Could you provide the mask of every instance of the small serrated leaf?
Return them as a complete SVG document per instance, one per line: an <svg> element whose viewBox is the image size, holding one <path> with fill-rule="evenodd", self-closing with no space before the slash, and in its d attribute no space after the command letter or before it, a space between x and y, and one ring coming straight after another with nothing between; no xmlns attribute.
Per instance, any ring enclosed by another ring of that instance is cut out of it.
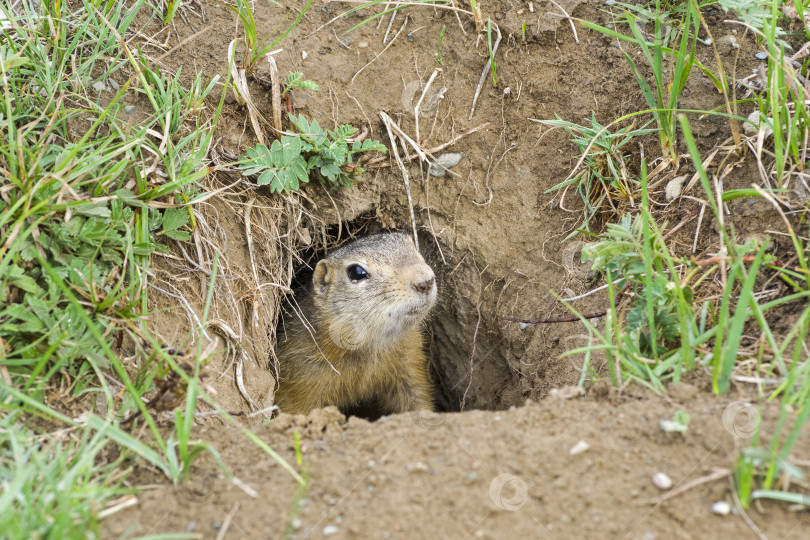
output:
<svg viewBox="0 0 810 540"><path fill-rule="evenodd" d="M163 228L164 235L168 232L176 230L188 224L189 218L188 210L184 208L169 208L164 211Z"/></svg>
<svg viewBox="0 0 810 540"><path fill-rule="evenodd" d="M301 148L301 139L298 137L282 136L283 153L284 163L286 165L291 163L295 159L300 156Z"/></svg>
<svg viewBox="0 0 810 540"><path fill-rule="evenodd" d="M188 241L192 238L189 232L182 230L173 230L169 231L164 231L165 236L177 241Z"/></svg>
<svg viewBox="0 0 810 540"><path fill-rule="evenodd" d="M302 156L298 156L298 158L291 164L290 169L294 172L296 176L301 182L306 183L309 181L308 173L307 164Z"/></svg>
<svg viewBox="0 0 810 540"><path fill-rule="evenodd" d="M260 175L257 181L257 186L263 186L271 183L276 175L276 171L273 169L268 169ZM272 192L272 186L271 189Z"/></svg>
<svg viewBox="0 0 810 540"><path fill-rule="evenodd" d="M333 163L329 163L322 166L320 170L321 174L331 179L331 180L335 180L339 176L341 172L339 168Z"/></svg>

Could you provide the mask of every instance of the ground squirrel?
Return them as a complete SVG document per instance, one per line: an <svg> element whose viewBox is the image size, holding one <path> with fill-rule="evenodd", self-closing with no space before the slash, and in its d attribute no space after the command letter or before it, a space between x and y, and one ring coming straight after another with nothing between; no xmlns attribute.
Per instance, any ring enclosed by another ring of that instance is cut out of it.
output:
<svg viewBox="0 0 810 540"><path fill-rule="evenodd" d="M316 264L310 289L295 296L301 313L286 317L278 335L279 385L274 401L282 412L305 414L314 408L335 405L345 413L372 417L406 411L433 410L433 400L428 379L428 369L420 326L436 300L437 294L434 272L425 262L409 236L399 233L382 233L358 240L336 250Z"/></svg>

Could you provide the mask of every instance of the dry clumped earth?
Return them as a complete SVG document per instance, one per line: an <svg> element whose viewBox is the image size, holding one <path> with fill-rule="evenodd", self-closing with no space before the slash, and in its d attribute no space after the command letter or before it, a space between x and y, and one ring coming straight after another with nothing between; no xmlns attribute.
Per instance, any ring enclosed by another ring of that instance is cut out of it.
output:
<svg viewBox="0 0 810 540"><path fill-rule="evenodd" d="M108 537L187 531L206 537L383 537L626 537L631 538L754 537L756 528L771 538L803 538L810 529L810 515L779 503L754 504L744 518L736 510L728 477L739 449L748 443L747 416L724 421L723 413L755 395L742 383L720 398L711 394L709 377L700 369L662 397L632 385L616 391L599 382L581 395L555 391L578 383L582 360L558 356L582 343L584 328L578 323L521 327L503 317L555 317L568 315L552 293L574 296L597 286L577 264L579 242L564 240L581 216L574 200L545 192L569 174L577 157L563 130L550 131L527 119L560 117L585 124L592 113L603 125L642 106L642 96L618 48L606 37L577 26L577 38L554 4L541 1L532 5L506 2L487 8L504 35L497 57L499 86L486 83L470 120L473 94L487 57L486 40L477 40L471 21L462 20L465 34L452 13L412 7L399 13L390 30L396 41L383 52L387 19L344 33L372 13L368 10L325 24L348 8L346 3L316 3L284 42L276 60L282 73L299 70L322 87L319 92L295 92L296 110L330 129L343 122L370 129L370 137L389 143L377 113L385 110L407 133L414 134L413 93L440 67L433 87L447 90L435 109L420 119L421 144L430 149L488 122L447 149L465 156L450 176L435 179L410 162L414 205L422 249L440 279L440 302L428 325L431 368L442 413L394 415L372 423L331 410L247 422L258 436L290 463L295 463L294 432L300 433L303 470L312 478L307 493L298 492L295 479L236 430L211 417L201 419L195 436L214 445L238 480L228 480L209 456L198 460L188 484L174 487L150 471L139 469L129 478L132 485L150 488L138 495L139 504L104 522ZM208 368L206 383L224 408L245 413L270 407L275 382L270 369L276 317L289 279L326 250L356 235L409 226L407 197L400 173L385 160L382 167L371 167L356 189L328 193L314 185L293 196L279 197L241 183L238 172L216 174L208 188L222 190L199 207L196 248L156 262L156 281L185 296L199 314L210 279L204 270L180 263L188 259L210 262L218 249L222 254L221 278L215 285L210 331L240 349L222 347ZM161 60L168 69L194 66L208 76L227 73L227 45L235 36L235 16L222 1L201 0L205 21L189 13L189 24L178 23L168 46L184 43ZM222 164L257 144L244 109L228 96L213 156ZM155 293L152 327L169 345L185 346L194 319L171 298ZM720 47L720 37L736 32L720 11L707 13L723 61L745 74L757 65L755 42L737 36L742 48ZM742 236L780 227L767 203L729 202L732 222ZM695 70L685 90L682 108L712 109L724 103L709 80ZM690 118L703 153L728 138L728 126L714 118ZM558 5L574 17L610 23L600 4L565 0ZM261 34L282 26L282 10L259 2L254 13ZM692 415L687 434L665 433L658 424L680 410ZM744 161L726 188L746 187L758 180L754 162ZM667 207L664 220L676 224L697 206L681 198ZM672 250L690 250L696 229L692 223L671 238ZM706 224L698 239L697 257L716 249L712 225ZM584 314L604 309L608 299L596 294L575 305ZM250 89L261 110L269 116L269 92L256 80ZM774 425L776 409L766 406L761 419L766 435ZM651 480L656 472L668 475L674 486L662 492ZM796 458L809 460L810 436L803 432ZM656 157L657 139L641 139L647 159ZM721 500L733 507L730 516L715 515L711 506ZM434 57L441 27L445 26L441 67ZM706 65L713 61L708 46L697 52ZM775 237L777 254L790 245ZM521 43L522 21L526 20L526 43ZM156 58L165 51L143 47ZM651 195L664 206L662 190ZM681 172L693 172L684 158Z"/></svg>

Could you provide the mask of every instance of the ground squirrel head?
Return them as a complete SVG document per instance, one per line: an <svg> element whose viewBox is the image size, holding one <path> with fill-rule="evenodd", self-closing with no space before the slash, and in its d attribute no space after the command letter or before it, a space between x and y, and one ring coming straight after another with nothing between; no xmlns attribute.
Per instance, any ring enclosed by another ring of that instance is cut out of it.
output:
<svg viewBox="0 0 810 540"><path fill-rule="evenodd" d="M383 348L397 342L401 332L420 324L436 301L437 291L434 272L425 262L409 236L399 233L383 233L361 239L336 250L316 264L313 277L313 298L316 310L322 315L318 320L329 321L329 336L335 344L344 349L355 350L370 348Z"/></svg>

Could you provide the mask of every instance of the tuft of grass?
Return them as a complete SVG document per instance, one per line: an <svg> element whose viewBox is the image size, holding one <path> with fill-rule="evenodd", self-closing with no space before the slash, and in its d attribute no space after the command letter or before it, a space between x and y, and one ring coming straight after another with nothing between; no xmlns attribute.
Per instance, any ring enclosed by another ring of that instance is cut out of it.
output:
<svg viewBox="0 0 810 540"><path fill-rule="evenodd" d="M711 361L714 392L721 393L726 391L736 362L744 326L751 320L755 321L772 356L773 370L783 375L783 381L768 397L769 401L779 400L780 414L769 447L760 444L760 424L757 423L751 446L741 451L734 469L737 492L743 507L748 507L754 498L767 498L802 504L810 502L807 496L773 488L780 476L804 481L804 473L787 461L804 427L810 418L810 366L804 346L810 336L810 303L806 306L780 343L764 315L766 311L791 301L810 298L810 273L808 269L807 248L797 236L791 227L787 229L796 252L799 272L778 268L789 280L796 293L760 305L752 291L759 270L764 264L763 256L766 246L762 246L748 269L741 263L730 266L728 282L724 290ZM700 159L688 122L685 117L680 117L685 140L702 183L715 213L719 211L711 195L709 181ZM731 308L730 291L735 290L734 281L740 283L734 314ZM739 251L732 249L739 260L743 260ZM723 228L722 234L729 235Z"/></svg>
<svg viewBox="0 0 810 540"><path fill-rule="evenodd" d="M127 459L143 460L175 482L183 478L200 452L208 452L225 469L214 447L191 437L197 399L213 402L203 391L199 374L213 350L201 339L186 351L167 351L148 331L143 318L149 315L147 288L151 254L167 250L166 243L188 240L195 224L191 206L203 195L198 183L208 172L208 152L224 98L215 112L205 104L220 81L196 76L185 86L179 72L172 75L157 68L142 54L135 55L122 36L130 34L145 0L98 5L90 0L70 4L18 2L14 11L0 3L4 31L0 37L0 237L0 411L0 529L14 537L84 537L94 531L110 498L121 494L124 475L113 470ZM135 344L134 361L121 359L115 345L126 336ZM176 410L172 430L159 430L156 415L163 410ZM217 271L215 261L204 316L196 332L203 333ZM300 476L261 441L254 441L300 481ZM76 419L64 402L87 410ZM107 455L119 456L115 462L104 461Z"/></svg>
<svg viewBox="0 0 810 540"><path fill-rule="evenodd" d="M488 50L490 62L493 84L493 86L497 86L497 67L495 62L493 49L492 42L492 24L491 19L487 19L487 30Z"/></svg>
<svg viewBox="0 0 810 540"><path fill-rule="evenodd" d="M740 452L734 470L737 494L744 508L759 497L807 505L808 496L787 489L790 479L804 481L804 473L788 460L810 418L810 366L804 345L810 337L810 273L806 254L808 248L789 226L788 233L797 253L796 271L781 267L767 251L767 242L737 244L734 233L723 226L717 201L724 199L711 188L686 117L680 116L680 128L705 192L704 198L714 214L726 250L717 256L701 262L673 256L664 243L661 229L650 214L645 163L641 170L642 202L638 217L626 216L619 225L610 225L597 241L583 248L583 258L605 273L611 306L619 296L630 296L629 308L607 312L603 333L582 317L591 337L588 344L565 355L585 354L582 384L586 376L597 377L589 361L596 350L604 351L611 381L617 385L629 379L663 392L665 381L677 382L684 371L701 364L711 369L714 391L720 395L728 390L733 373L740 362L754 357L764 376L781 382L766 398L778 402L780 413L768 443L764 442L758 420L749 446ZM754 288L767 267L797 292L765 302L759 299ZM796 300L806 304L785 335L776 336L765 314ZM760 346L750 353L741 348L743 335L760 335ZM728 198L756 195L774 203L772 193L759 189L731 194ZM719 302L713 288L721 264L726 266ZM682 429L668 422L667 428Z"/></svg>
<svg viewBox="0 0 810 540"><path fill-rule="evenodd" d="M763 167L760 171L764 184L770 187L771 176L779 186L788 182L795 171L804 170L808 141L807 130L810 125L810 114L805 104L810 95L784 50L790 47L782 38L786 33L779 25L782 14L777 3L768 3L749 0L738 2L723 1L720 5L727 9L733 8L748 26L762 41L768 56L766 75L763 91L753 95L758 108L754 128L767 139L772 140L772 160L769 171ZM804 16L803 8L797 7L800 18ZM770 157L769 152L762 155Z"/></svg>
<svg viewBox="0 0 810 540"><path fill-rule="evenodd" d="M678 101L693 66L700 20L698 9L693 0L686 3L679 29L668 21L668 12L662 10L660 0L656 0L656 12L651 12L642 7L628 6L622 11L623 17L631 32L631 37L588 21L582 21L582 25L612 37L634 43L639 47L653 74L653 88L648 82L631 55L624 51L624 56L632 71L658 127L662 154L675 160L677 151L677 125ZM664 53L673 55L672 78L665 78ZM654 22L653 44L647 41L642 28L648 22ZM677 49L667 47L671 43L677 43Z"/></svg>
<svg viewBox="0 0 810 540"><path fill-rule="evenodd" d="M275 38L267 37L260 41L256 24L249 0L235 0L236 5L227 5L240 18L244 32L244 40L246 48L243 59L242 66L248 74L254 68L257 61L285 39L289 33L298 25L312 4L313 0L308 0L290 25ZM269 1L279 7L284 7L274 0ZM291 13L293 9L288 9L287 16Z"/></svg>
<svg viewBox="0 0 810 540"><path fill-rule="evenodd" d="M793 273L787 276L799 289L797 293L764 303L758 301L754 291L756 281L766 267L782 274L786 273L767 252L767 245L750 241L743 245L736 244L733 234L723 231L728 254L705 261L695 261L673 256L663 241L661 229L650 213L647 189L646 165L642 162L640 181L642 196L640 215L634 218L627 216L618 224L609 224L597 241L583 248L583 260L593 261L593 268L605 273L611 306L619 294L631 297L628 310L619 313L614 309L608 313L603 334L583 319L593 338L587 346L565 354L579 354L599 349L605 351L611 379L615 385L629 379L661 391L665 380L678 381L684 371L695 367L696 351L710 347L704 363L712 368L714 392L722 393L728 390L733 371L740 359L740 346L746 324L756 323L762 331L768 346L776 351L774 365L787 374L790 370L775 337L768 326L765 313L787 303L810 296L810 276ZM716 199L704 171L687 120L682 118L681 129L698 171L710 206L717 213ZM719 304L710 299L700 301L698 291L702 285L709 286L721 263L727 264L726 278ZM800 276L804 283L795 283L793 274ZM806 264L803 256L798 263L803 269ZM770 196L764 191L757 196Z"/></svg>
<svg viewBox="0 0 810 540"><path fill-rule="evenodd" d="M63 431L52 435L36 436L27 427L18 410L0 418L0 486L0 529L6 538L76 538L100 537L99 517L113 500L132 491L120 486L129 471L123 468L123 457L110 462L99 455L111 445L111 440L104 431L95 431L88 427Z"/></svg>
<svg viewBox="0 0 810 540"><path fill-rule="evenodd" d="M439 35L438 43L437 48L436 58L439 65L443 65L442 57L441 52L442 43L445 32L446 27L443 25Z"/></svg>
<svg viewBox="0 0 810 540"><path fill-rule="evenodd" d="M640 188L639 180L630 172L628 164L631 156L628 151L628 146L634 138L656 132L657 128L648 128L649 123L637 129L630 125L613 133L599 123L593 115L590 120L590 127L563 120L559 116L554 120L530 120L549 126L562 128L572 137L571 141L577 146L582 155L581 166L565 180L549 189L547 193L561 190L573 185L584 204L582 228L574 231L569 238L580 232L591 233L592 221L602 210L604 205L609 204L613 212L617 212L619 201L631 200Z"/></svg>

